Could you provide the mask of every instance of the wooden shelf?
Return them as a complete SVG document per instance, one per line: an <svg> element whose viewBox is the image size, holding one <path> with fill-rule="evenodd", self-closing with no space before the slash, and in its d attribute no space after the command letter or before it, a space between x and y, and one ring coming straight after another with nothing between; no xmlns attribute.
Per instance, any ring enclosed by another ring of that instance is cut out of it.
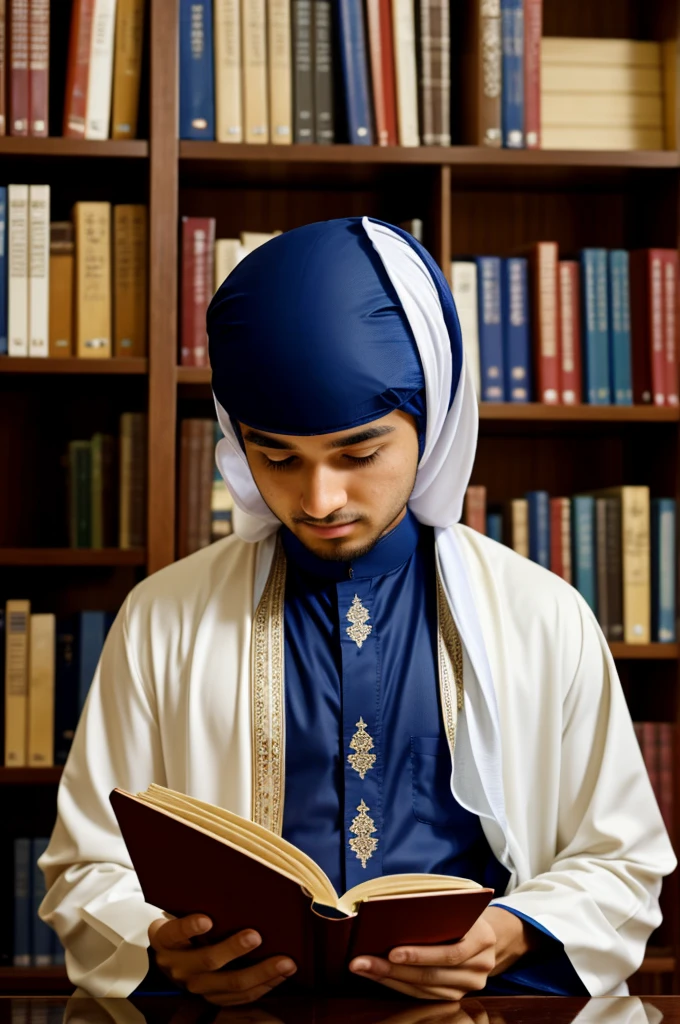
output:
<svg viewBox="0 0 680 1024"><path fill-rule="evenodd" d="M0 548L0 565L12 566L143 566L146 562L146 549L125 549L113 548L91 549L59 548Z"/></svg>
<svg viewBox="0 0 680 1024"><path fill-rule="evenodd" d="M680 644L674 643L659 643L641 644L619 643L614 642L609 644L612 655L615 659L626 660L677 660L680 655Z"/></svg>
<svg viewBox="0 0 680 1024"><path fill-rule="evenodd" d="M0 993L25 995L39 993L54 995L69 994L74 990L74 986L69 980L64 966L52 966L50 967L0 967Z"/></svg>
<svg viewBox="0 0 680 1024"><path fill-rule="evenodd" d="M676 968L676 960L674 956L670 955L656 955L650 949L650 955L645 957L640 968L638 969L638 973L647 974L658 974L673 973Z"/></svg>
<svg viewBox="0 0 680 1024"><path fill-rule="evenodd" d="M57 785L63 772L62 766L52 766L50 767L0 767L0 785Z"/></svg>
<svg viewBox="0 0 680 1024"><path fill-rule="evenodd" d="M0 356L0 373L69 374L127 374L140 375L148 373L148 360L144 358L127 359L123 358L92 359L72 357L66 358L28 358Z"/></svg>
<svg viewBox="0 0 680 1024"><path fill-rule="evenodd" d="M94 141L59 137L39 138L26 138L7 136L0 138L0 157L17 156L55 157L132 158L143 159L149 157L149 144L147 140L112 140Z"/></svg>
<svg viewBox="0 0 680 1024"><path fill-rule="evenodd" d="M585 404L572 406L531 403L523 404L481 402L479 406L480 420L498 420L556 422L606 422L617 423L628 422L637 423L642 422L675 423L680 422L680 407L660 407L643 405L633 406L598 406Z"/></svg>
<svg viewBox="0 0 680 1024"><path fill-rule="evenodd" d="M211 385L211 368L176 366L176 379L178 384L200 384Z"/></svg>

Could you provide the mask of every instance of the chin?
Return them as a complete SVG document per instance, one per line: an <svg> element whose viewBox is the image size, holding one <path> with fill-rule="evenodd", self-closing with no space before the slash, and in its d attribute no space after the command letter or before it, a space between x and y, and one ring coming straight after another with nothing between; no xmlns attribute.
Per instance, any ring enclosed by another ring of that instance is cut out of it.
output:
<svg viewBox="0 0 680 1024"><path fill-rule="evenodd" d="M338 539L320 540L309 543L307 539L298 535L298 539L303 543L305 547L318 557L330 561L350 562L368 553L375 545L379 539L379 535L363 539Z"/></svg>

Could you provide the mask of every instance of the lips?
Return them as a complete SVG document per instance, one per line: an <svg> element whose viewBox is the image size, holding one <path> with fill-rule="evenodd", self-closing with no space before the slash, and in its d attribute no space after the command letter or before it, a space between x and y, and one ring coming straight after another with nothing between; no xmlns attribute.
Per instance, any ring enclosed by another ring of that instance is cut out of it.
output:
<svg viewBox="0 0 680 1024"><path fill-rule="evenodd" d="M307 523L300 524L309 530L318 537L325 539L333 539L339 537L343 537L349 534L355 526L357 521L328 526L319 526Z"/></svg>

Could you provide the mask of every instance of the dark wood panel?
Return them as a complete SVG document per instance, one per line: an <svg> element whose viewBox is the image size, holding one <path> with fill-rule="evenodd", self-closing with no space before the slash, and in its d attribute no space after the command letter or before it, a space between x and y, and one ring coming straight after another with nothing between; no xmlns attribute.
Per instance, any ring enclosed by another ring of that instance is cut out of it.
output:
<svg viewBox="0 0 680 1024"><path fill-rule="evenodd" d="M6 136L0 138L0 158L20 156L37 157L43 161L52 158L74 157L87 158L146 159L149 155L149 145L147 140L84 140L58 137L40 138L28 138Z"/></svg>
<svg viewBox="0 0 680 1024"><path fill-rule="evenodd" d="M61 766L40 768L32 767L0 767L0 786L54 785L59 782L63 770Z"/></svg>
<svg viewBox="0 0 680 1024"><path fill-rule="evenodd" d="M138 566L146 564L146 549L131 549L127 550L115 548L101 549L43 548L0 548L0 566Z"/></svg>
<svg viewBox="0 0 680 1024"><path fill-rule="evenodd" d="M144 358L127 359L123 358L97 359L77 358L25 358L2 356L0 360L0 373L61 374L128 374L139 375L148 373L148 360Z"/></svg>

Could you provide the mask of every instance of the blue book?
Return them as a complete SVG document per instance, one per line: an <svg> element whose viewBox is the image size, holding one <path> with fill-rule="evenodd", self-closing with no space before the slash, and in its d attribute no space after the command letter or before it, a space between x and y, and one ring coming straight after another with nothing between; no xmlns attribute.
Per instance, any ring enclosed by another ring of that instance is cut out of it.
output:
<svg viewBox="0 0 680 1024"><path fill-rule="evenodd" d="M675 582L676 514L676 503L674 499L662 498L651 500L651 567L652 597L652 640L659 642L676 642L676 586Z"/></svg>
<svg viewBox="0 0 680 1024"><path fill-rule="evenodd" d="M34 838L31 843L31 888L32 910L32 932L31 961L33 966L48 966L53 963L52 948L52 929L38 917L38 910L46 894L46 887L44 875L37 865L38 860L46 850L49 842L49 838Z"/></svg>
<svg viewBox="0 0 680 1024"><path fill-rule="evenodd" d="M595 498L591 496L574 496L572 500L572 568L574 585L595 613L597 608L596 601L595 527Z"/></svg>
<svg viewBox="0 0 680 1024"><path fill-rule="evenodd" d="M487 536L501 544L503 541L503 519L501 513L487 513L486 525L487 529Z"/></svg>
<svg viewBox="0 0 680 1024"><path fill-rule="evenodd" d="M501 287L501 258L481 256L473 259L477 266L478 288L478 324L482 401L501 402L506 400L504 374Z"/></svg>
<svg viewBox="0 0 680 1024"><path fill-rule="evenodd" d="M0 186L0 355L8 355L8 279L7 256L7 190L5 186Z"/></svg>
<svg viewBox="0 0 680 1024"><path fill-rule="evenodd" d="M347 118L348 140L351 144L366 145L374 145L373 122L367 48L362 0L338 0L338 38L343 80L345 92L345 102Z"/></svg>
<svg viewBox="0 0 680 1024"><path fill-rule="evenodd" d="M523 0L501 0L502 50L502 79L501 108L503 145L507 148L524 148L525 143L524 134L524 21Z"/></svg>
<svg viewBox="0 0 680 1024"><path fill-rule="evenodd" d="M215 135L214 71L213 50L213 0L180 0L179 23L180 102L179 107L179 138L184 139L213 140Z"/></svg>
<svg viewBox="0 0 680 1024"><path fill-rule="evenodd" d="M511 257L502 261L502 310L504 349L503 355L505 370L505 391L508 402L528 402L530 398L530 317L528 289L528 259Z"/></svg>
<svg viewBox="0 0 680 1024"><path fill-rule="evenodd" d="M14 843L14 910L13 933L13 966L18 967L25 967L31 964L31 929L32 915L30 884L30 875L31 841L27 838L15 838Z"/></svg>
<svg viewBox="0 0 680 1024"><path fill-rule="evenodd" d="M78 631L79 619L75 616L57 617L56 633L55 674L54 729L54 765L65 765L68 756L79 717L79 652Z"/></svg>
<svg viewBox="0 0 680 1024"><path fill-rule="evenodd" d="M608 296L608 268L607 251L603 249L583 249L581 253L582 299L583 317L583 357L585 394L588 404L611 404L610 380Z"/></svg>
<svg viewBox="0 0 680 1024"><path fill-rule="evenodd" d="M610 384L611 394L615 405L632 405L631 330L629 280L629 256L626 250L612 250L608 253L609 275L609 351L611 379Z"/></svg>
<svg viewBox="0 0 680 1024"><path fill-rule="evenodd" d="M84 611L79 614L78 675L78 718L82 712L97 666L108 630L114 617L105 611Z"/></svg>
<svg viewBox="0 0 680 1024"><path fill-rule="evenodd" d="M550 513L549 494L545 491L528 491L525 496L528 502L529 542L529 558L544 567L550 569Z"/></svg>

